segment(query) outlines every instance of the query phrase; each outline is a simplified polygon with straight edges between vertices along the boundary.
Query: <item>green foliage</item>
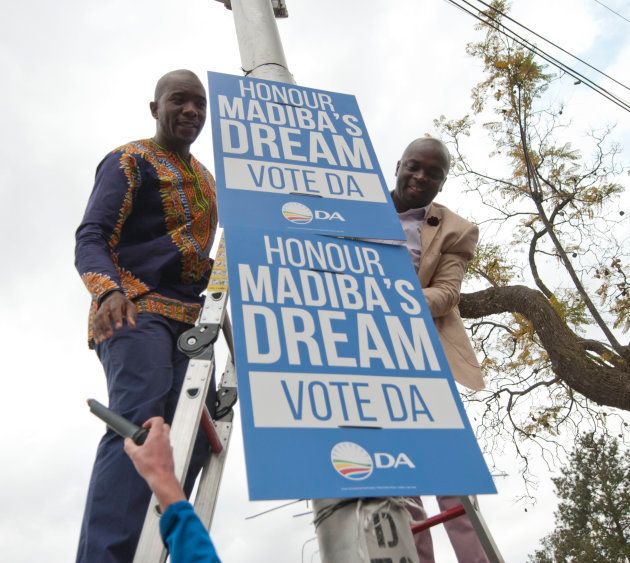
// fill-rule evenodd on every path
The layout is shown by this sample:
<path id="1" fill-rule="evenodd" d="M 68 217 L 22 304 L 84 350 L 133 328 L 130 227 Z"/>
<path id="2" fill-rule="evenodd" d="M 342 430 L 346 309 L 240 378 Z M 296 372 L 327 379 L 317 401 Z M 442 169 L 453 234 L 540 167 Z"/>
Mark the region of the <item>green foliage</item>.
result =
<path id="1" fill-rule="evenodd" d="M 618 441 L 605 435 L 596 436 L 593 432 L 581 435 L 564 469 L 562 476 L 553 479 L 557 495 L 560 500 L 555 516 L 555 530 L 542 540 L 540 549 L 528 558 L 531 563 L 563 562 L 590 563 L 625 563 L 630 556 L 630 452 L 620 450 Z"/>
<path id="2" fill-rule="evenodd" d="M 453 119 L 441 116 L 433 122 L 453 156 L 451 171 L 466 197 L 468 209 L 474 209 L 483 240 L 466 274 L 474 283 L 503 288 L 518 284 L 540 289 L 585 352 L 574 354 L 576 373 L 586 364 L 618 369 L 620 379 L 630 371 L 630 348 L 620 333 L 630 330 L 630 282 L 624 273 L 630 271 L 630 255 L 627 243 L 627 216 L 619 204 L 629 166 L 620 159 L 622 148 L 611 140 L 613 127 L 604 125 L 585 134 L 572 128 L 570 117 L 572 107 L 563 105 L 561 97 L 576 87 L 562 75 L 554 76 L 537 57 L 501 33 L 502 18 L 509 8 L 507 1 L 495 0 L 485 13 L 485 22 L 476 28 L 483 33 L 478 40 L 468 45 L 467 52 L 483 65 L 484 76 L 473 89 L 471 114 Z M 607 409 L 593 402 L 606 404 L 606 388 L 595 378 L 579 389 L 604 389 L 596 398 L 576 392 L 558 373 L 558 349 L 553 356 L 542 344 L 529 319 L 512 311 L 499 315 L 476 317 L 467 321 L 489 388 L 466 398 L 480 408 L 478 435 L 487 452 L 492 452 L 500 435 L 513 443 L 527 469 L 529 448 L 540 448 L 547 462 L 553 465 L 555 457 L 547 447 L 558 435 L 611 425 Z M 563 357 L 564 369 L 571 369 L 571 358 Z M 486 143 L 488 158 L 478 152 Z M 475 161 L 466 153 L 476 152 Z"/>
<path id="3" fill-rule="evenodd" d="M 540 432 L 552 435 L 558 435 L 558 431 L 557 431 L 559 419 L 564 415 L 562 407 L 558 405 L 546 408 L 538 408 L 534 409 L 530 416 L 531 421 L 523 426 L 523 432 L 533 435 Z"/>
<path id="4" fill-rule="evenodd" d="M 506 43 L 504 36 L 500 33 L 501 17 L 500 12 L 507 12 L 507 3 L 502 0 L 495 0 L 485 12 L 487 19 L 487 25 L 482 24 L 476 27 L 487 32 L 484 41 L 468 44 L 467 53 L 483 61 L 486 79 L 478 84 L 472 91 L 473 109 L 477 114 L 485 109 L 488 98 L 492 98 L 497 103 L 495 111 L 508 119 L 516 120 L 514 109 L 517 104 L 518 90 L 522 91 L 523 95 L 520 103 L 528 110 L 531 106 L 533 101 L 541 95 L 547 88 L 551 75 L 544 73 L 544 67 L 536 62 L 532 53 L 514 44 Z"/>
<path id="5" fill-rule="evenodd" d="M 615 318 L 614 327 L 622 330 L 627 333 L 630 328 L 630 281 L 625 273 L 630 271 L 630 265 L 623 266 L 620 257 L 614 257 L 608 265 L 601 264 L 595 271 L 594 277 L 601 282 L 596 294 L 600 297 L 602 305 L 610 304 L 611 311 L 615 314 Z"/>
<path id="6" fill-rule="evenodd" d="M 512 232 L 511 248 L 494 243 L 482 245 L 468 271 L 471 277 L 484 280 L 495 287 L 532 281 L 546 296 L 556 311 L 572 330 L 586 335 L 588 328 L 598 327 L 605 334 L 604 345 L 624 357 L 623 347 L 612 334 L 611 329 L 627 331 L 630 327 L 630 285 L 623 272 L 627 270 L 627 248 L 614 238 L 624 220 L 622 211 L 612 212 L 624 187 L 618 180 L 626 169 L 616 160 L 621 147 L 607 141 L 611 128 L 592 134 L 593 156 L 587 160 L 571 141 L 559 138 L 569 133 L 568 124 L 561 122 L 564 107 L 545 107 L 545 93 L 554 77 L 535 58 L 533 54 L 500 33 L 502 15 L 508 8 L 507 1 L 495 0 L 485 13 L 486 23 L 477 27 L 485 33 L 480 41 L 469 44 L 468 53 L 483 63 L 485 78 L 472 90 L 472 108 L 475 114 L 491 113 L 498 117 L 483 124 L 493 145 L 488 163 L 480 170 L 464 154 L 463 147 L 476 126 L 470 115 L 450 120 L 441 115 L 434 123 L 454 152 L 453 174 L 465 180 L 467 194 L 478 196 L 484 208 L 495 215 L 484 223 L 500 226 L 500 233 Z M 518 319 L 507 316 L 500 321 L 508 328 L 509 338 L 494 340 L 497 345 L 505 344 L 503 352 L 509 355 L 511 367 L 518 360 L 544 360 L 544 355 L 535 352 L 536 339 Z M 528 257 L 527 263 L 516 266 L 519 253 Z M 520 346 L 519 356 L 514 355 L 513 338 Z M 487 366 L 498 364 L 486 361 Z"/>
<path id="7" fill-rule="evenodd" d="M 584 301 L 577 292 L 573 290 L 564 289 L 558 291 L 550 297 L 550 301 L 555 310 L 564 321 L 576 331 L 581 331 L 590 321 Z"/>
<path id="8" fill-rule="evenodd" d="M 505 260 L 505 247 L 497 244 L 481 244 L 477 247 L 475 255 L 469 264 L 468 269 L 468 274 L 470 278 L 482 278 L 486 280 L 494 286 L 503 286 L 508 284 L 514 279 L 514 266 Z"/>

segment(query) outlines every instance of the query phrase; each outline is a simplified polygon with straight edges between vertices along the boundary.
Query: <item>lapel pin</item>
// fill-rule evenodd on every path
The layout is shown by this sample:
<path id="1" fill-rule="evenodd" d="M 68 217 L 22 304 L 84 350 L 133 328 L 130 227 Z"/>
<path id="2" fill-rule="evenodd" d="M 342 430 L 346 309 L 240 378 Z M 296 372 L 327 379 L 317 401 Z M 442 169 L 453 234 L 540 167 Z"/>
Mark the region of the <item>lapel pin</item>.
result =
<path id="1" fill-rule="evenodd" d="M 434 227 L 439 225 L 439 221 L 440 222 L 439 218 L 435 216 L 432 216 L 427 219 L 427 224 Z"/>

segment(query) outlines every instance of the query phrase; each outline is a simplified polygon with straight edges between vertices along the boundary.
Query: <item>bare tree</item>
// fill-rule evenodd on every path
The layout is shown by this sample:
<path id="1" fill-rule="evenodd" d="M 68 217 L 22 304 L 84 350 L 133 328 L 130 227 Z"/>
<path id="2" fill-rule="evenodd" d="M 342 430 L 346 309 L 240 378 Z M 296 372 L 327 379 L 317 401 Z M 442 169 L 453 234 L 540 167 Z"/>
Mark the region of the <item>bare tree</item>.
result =
<path id="1" fill-rule="evenodd" d="M 562 429 L 585 430 L 611 420 L 618 409 L 630 410 L 630 346 L 624 336 L 630 327 L 630 292 L 627 218 L 619 202 L 628 168 L 620 160 L 621 146 L 611 141 L 611 127 L 588 133 L 590 156 L 566 139 L 576 138 L 565 115 L 566 107 L 550 105 L 545 94 L 552 82 L 558 78 L 537 61 L 535 55 L 502 34 L 502 19 L 507 8 L 504 0 L 495 0 L 485 14 L 485 22 L 477 27 L 485 34 L 481 41 L 469 44 L 468 53 L 484 63 L 485 78 L 472 91 L 474 116 L 491 118 L 482 125 L 493 147 L 489 160 L 476 164 L 466 154 L 467 139 L 477 127 L 471 115 L 449 121 L 443 116 L 435 122 L 454 157 L 453 174 L 463 181 L 468 199 L 482 217 L 482 243 L 468 273 L 486 288 L 461 295 L 460 312 L 468 321 L 473 339 L 481 354 L 489 388 L 466 398 L 484 407 L 477 429 L 489 452 L 502 431 L 510 434 L 526 465 L 528 457 L 520 445 L 538 446 L 545 455 Z"/>

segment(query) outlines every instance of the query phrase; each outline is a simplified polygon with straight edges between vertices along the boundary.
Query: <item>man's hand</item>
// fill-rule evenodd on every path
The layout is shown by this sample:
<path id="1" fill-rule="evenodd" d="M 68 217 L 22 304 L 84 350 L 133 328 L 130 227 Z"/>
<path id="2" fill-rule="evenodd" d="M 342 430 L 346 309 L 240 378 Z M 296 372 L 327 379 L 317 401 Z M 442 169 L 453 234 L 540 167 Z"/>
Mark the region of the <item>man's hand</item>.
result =
<path id="1" fill-rule="evenodd" d="M 130 438 L 126 438 L 124 444 L 124 450 L 131 459 L 138 473 L 145 479 L 157 498 L 163 511 L 172 503 L 186 499 L 184 492 L 174 473 L 174 464 L 171 445 L 169 437 L 170 433 L 170 428 L 161 417 L 153 417 L 144 423 L 143 427 L 149 429 L 149 433 L 143 445 L 138 447 Z"/>
<path id="2" fill-rule="evenodd" d="M 93 326 L 94 339 L 97 344 L 111 337 L 114 331 L 122 328 L 124 320 L 131 327 L 135 329 L 137 313 L 135 305 L 120 291 L 113 291 L 103 300 L 95 314 Z"/>

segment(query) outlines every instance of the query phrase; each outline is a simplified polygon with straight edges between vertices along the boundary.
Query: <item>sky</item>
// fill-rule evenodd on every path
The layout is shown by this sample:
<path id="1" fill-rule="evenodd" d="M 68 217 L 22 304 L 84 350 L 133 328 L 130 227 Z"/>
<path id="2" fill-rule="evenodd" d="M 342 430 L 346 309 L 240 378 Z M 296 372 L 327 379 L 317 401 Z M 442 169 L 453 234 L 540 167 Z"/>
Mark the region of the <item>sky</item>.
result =
<path id="1" fill-rule="evenodd" d="M 106 402 L 104 379 L 97 357 L 86 346 L 86 325 L 89 297 L 73 267 L 74 235 L 91 189 L 96 165 L 109 150 L 130 140 L 152 136 L 154 126 L 148 107 L 156 79 L 170 69 L 189 68 L 202 77 L 207 70 L 240 75 L 240 61 L 231 12 L 213 0 L 110 0 L 106 2 L 68 0 L 62 4 L 37 0 L 6 3 L 0 23 L 0 103 L 4 133 L 0 141 L 0 219 L 3 229 L 0 308 L 4 390 L 0 396 L 0 446 L 2 454 L 0 497 L 0 554 L 12 563 L 73 560 L 90 471 L 102 425 L 89 414 L 84 399 L 94 397 Z M 394 2 L 355 0 L 287 0 L 290 18 L 278 22 L 288 64 L 298 84 L 356 95 L 386 180 L 393 186 L 395 162 L 411 139 L 433 132 L 434 117 L 459 117 L 470 111 L 470 89 L 481 77 L 481 64 L 466 55 L 464 44 L 479 37 L 472 19 L 442 0 L 398 0 Z M 252 520 L 244 518 L 280 504 L 247 500 L 240 428 L 237 421 L 215 517 L 213 537 L 225 562 L 263 561 L 286 562 L 318 560 L 313 527 L 304 502 Z M 592 0 L 513 0 L 513 17 L 627 84 L 630 80 L 630 25 Z M 497 479 L 498 495 L 480 499 L 484 516 L 506 561 L 524 562 L 542 537 L 552 529 L 555 502 L 547 468 L 540 464 L 536 505 L 517 502 L 524 489 L 516 469 Z M 578 131 L 616 123 L 615 137 L 630 147 L 628 114 L 565 76 L 550 93 L 555 103 L 565 102 Z M 213 169 L 211 129 L 207 126 L 192 149 L 195 155 Z M 472 213 L 457 195 L 457 185 L 449 184 L 440 200 L 468 218 Z M 436 561 L 456 561 L 442 531 L 435 532 Z M 608 0 L 608 5 L 630 18 L 628 5 L 621 0 Z M 482 141 L 473 149 L 486 158 Z M 437 511 L 430 500 L 429 513 Z"/>

